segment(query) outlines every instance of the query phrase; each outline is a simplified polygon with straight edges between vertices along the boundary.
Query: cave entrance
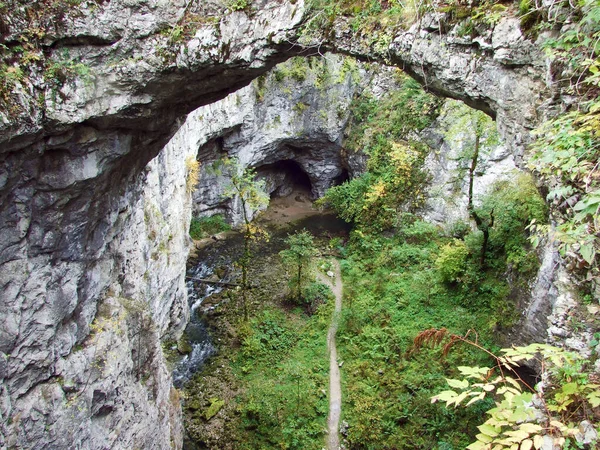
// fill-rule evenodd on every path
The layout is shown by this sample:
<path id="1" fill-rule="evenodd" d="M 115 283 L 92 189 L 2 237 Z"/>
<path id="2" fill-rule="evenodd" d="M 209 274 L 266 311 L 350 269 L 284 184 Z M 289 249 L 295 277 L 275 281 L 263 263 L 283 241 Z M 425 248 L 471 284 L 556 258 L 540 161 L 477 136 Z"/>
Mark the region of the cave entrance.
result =
<path id="1" fill-rule="evenodd" d="M 270 195 L 271 199 L 285 197 L 287 197 L 293 194 L 304 196 L 309 199 L 312 199 L 312 183 L 308 175 L 296 161 L 287 159 L 279 161 L 261 166 L 257 168 L 257 176 L 265 180 L 265 188 Z"/>
<path id="2" fill-rule="evenodd" d="M 333 179 L 332 186 L 338 186 L 350 180 L 349 171 L 345 168 L 343 168 L 341 174 L 336 177 Z"/>

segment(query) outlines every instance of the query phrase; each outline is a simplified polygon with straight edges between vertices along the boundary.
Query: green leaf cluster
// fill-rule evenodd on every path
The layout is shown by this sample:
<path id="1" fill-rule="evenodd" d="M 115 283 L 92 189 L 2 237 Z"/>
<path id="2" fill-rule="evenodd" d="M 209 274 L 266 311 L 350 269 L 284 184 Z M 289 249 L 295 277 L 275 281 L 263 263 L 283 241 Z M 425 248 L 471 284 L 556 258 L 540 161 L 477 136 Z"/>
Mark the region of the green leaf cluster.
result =
<path id="1" fill-rule="evenodd" d="M 217 214 L 213 216 L 196 218 L 197 217 L 192 218 L 190 225 L 189 233 L 191 238 L 196 240 L 204 238 L 221 232 L 230 230 L 231 228 L 222 215 Z"/>
<path id="2" fill-rule="evenodd" d="M 468 410 L 438 409 L 430 403 L 430 397 L 443 388 L 446 377 L 456 378 L 458 361 L 466 356 L 475 358 L 484 365 L 491 361 L 468 348 L 460 348 L 444 362 L 430 350 L 417 354 L 409 353 L 415 334 L 435 323 L 461 333 L 480 324 L 486 329 L 480 336 L 481 341 L 493 346 L 493 329 L 510 317 L 503 274 L 486 274 L 466 287 L 449 285 L 443 281 L 436 267 L 436 261 L 442 247 L 451 241 L 437 228 L 424 222 L 407 220 L 393 237 L 362 233 L 359 229 L 353 232 L 342 266 L 344 278 L 344 309 L 338 340 L 338 356 L 344 363 L 344 416 L 349 425 L 348 440 L 350 448 L 412 449 L 417 448 L 465 448 L 478 432 L 473 424 L 494 404 L 488 399 Z"/>
<path id="3" fill-rule="evenodd" d="M 573 108 L 544 123 L 535 131 L 536 141 L 532 147 L 533 153 L 529 166 L 538 172 L 551 187 L 548 197 L 554 204 L 558 213 L 558 224 L 553 233 L 555 239 L 559 241 L 561 254 L 571 260 L 571 269 L 588 268 L 589 278 L 599 276 L 598 255 L 600 248 L 600 241 L 598 237 L 600 205 L 600 174 L 597 162 L 600 157 L 600 101 L 597 95 L 600 84 L 600 4 L 595 0 L 582 0 L 570 5 L 569 18 L 574 24 L 556 38 L 546 40 L 545 44 L 548 54 L 567 76 L 568 85 L 565 89 L 580 98 Z M 532 229 L 544 234 L 548 229 L 535 224 Z"/>
<path id="4" fill-rule="evenodd" d="M 431 123 L 437 112 L 439 100 L 424 92 L 416 82 L 408 77 L 399 75 L 399 89 L 378 100 L 366 94 L 351 105 L 352 115 L 349 136 L 345 144 L 351 151 L 360 150 L 368 155 L 367 172 L 361 176 L 329 190 L 318 203 L 332 207 L 339 216 L 365 230 L 376 232 L 391 228 L 396 224 L 402 211 L 410 211 L 422 206 L 424 199 L 424 188 L 428 181 L 428 176 L 423 168 L 424 160 L 430 149 L 424 144 L 411 138 L 412 132 L 421 130 Z"/>
<path id="5" fill-rule="evenodd" d="M 290 289 L 296 293 L 295 298 L 297 302 L 302 302 L 310 304 L 309 299 L 303 295 L 303 291 L 310 276 L 314 258 L 317 254 L 317 249 L 314 242 L 314 237 L 307 230 L 303 230 L 288 236 L 285 240 L 288 248 L 281 251 L 280 255 L 283 261 L 291 270 Z"/>
<path id="6" fill-rule="evenodd" d="M 321 448 L 328 409 L 327 395 L 329 362 L 326 346 L 327 325 L 330 318 L 331 308 L 323 304 L 310 319 L 303 315 L 285 315 L 279 310 L 268 310 L 250 321 L 250 330 L 242 345 L 242 351 L 234 365 L 235 371 L 246 387 L 238 398 L 239 420 L 237 424 L 241 438 L 235 447 L 241 449 L 272 448 L 292 449 Z"/>
<path id="7" fill-rule="evenodd" d="M 487 411 L 488 419 L 478 427 L 479 431 L 474 442 L 467 446 L 468 450 L 541 449 L 544 445 L 545 435 L 555 444 L 561 447 L 578 433 L 578 421 L 585 419 L 593 419 L 592 410 L 600 405 L 600 385 L 587 382 L 587 377 L 581 375 L 566 382 L 556 375 L 563 370 L 571 367 L 580 359 L 579 355 L 545 344 L 532 344 L 527 346 L 502 349 L 501 356 L 496 357 L 496 367 L 457 367 L 465 379 L 447 379 L 447 384 L 452 388 L 432 397 L 431 402 L 443 401 L 448 406 L 457 407 L 466 400 L 465 406 L 467 407 L 489 396 L 494 396 L 495 407 Z M 546 381 L 547 387 L 535 391 L 529 386 L 524 390 L 524 382 L 517 376 L 510 376 L 512 370 L 524 362 L 534 360 L 553 374 L 552 379 Z"/>

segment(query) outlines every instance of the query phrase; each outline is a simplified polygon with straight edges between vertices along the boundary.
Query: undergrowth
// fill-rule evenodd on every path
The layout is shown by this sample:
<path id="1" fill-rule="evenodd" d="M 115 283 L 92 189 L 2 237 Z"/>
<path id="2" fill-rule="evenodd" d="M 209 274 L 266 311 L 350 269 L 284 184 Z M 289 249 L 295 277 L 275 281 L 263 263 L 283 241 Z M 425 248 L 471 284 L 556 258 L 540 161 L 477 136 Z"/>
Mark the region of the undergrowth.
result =
<path id="1" fill-rule="evenodd" d="M 329 363 L 326 341 L 327 330 L 330 321 L 333 301 L 319 307 L 313 316 L 307 316 L 299 309 L 287 314 L 277 309 L 267 309 L 252 319 L 244 331 L 240 352 L 233 364 L 234 371 L 244 383 L 246 390 L 238 399 L 241 418 L 239 425 L 240 434 L 246 437 L 239 442 L 240 449 L 272 448 L 299 449 L 321 448 L 323 444 L 325 423 L 328 411 L 328 373 Z"/>
<path id="2" fill-rule="evenodd" d="M 434 325 L 462 335 L 470 329 L 481 330 L 477 342 L 489 348 L 496 348 L 497 333 L 513 325 L 518 317 L 509 295 L 511 287 L 505 280 L 511 264 L 506 257 L 507 248 L 492 248 L 497 266 L 483 270 L 479 265 L 476 232 L 468 234 L 464 241 L 453 238 L 431 224 L 409 220 L 390 238 L 355 231 L 342 266 L 345 284 L 345 307 L 338 342 L 339 354 L 344 363 L 344 418 L 349 425 L 347 438 L 350 448 L 367 449 L 462 449 L 473 440 L 481 415 L 492 406 L 492 402 L 482 402 L 469 409 L 457 411 L 430 405 L 430 398 L 445 385 L 445 377 L 455 375 L 457 363 L 465 359 L 486 365 L 486 358 L 469 348 L 464 348 L 443 359 L 427 350 L 415 355 L 410 351 L 415 334 Z M 445 248 L 463 248 L 460 259 L 441 259 Z M 523 252 L 527 253 L 525 224 L 521 223 Z M 538 265 L 520 276 L 525 280 L 534 273 Z M 452 277 L 444 276 L 445 272 L 454 273 Z"/>
<path id="3" fill-rule="evenodd" d="M 199 217 L 201 218 L 194 217 L 191 219 L 189 233 L 191 238 L 196 240 L 208 237 L 223 231 L 227 231 L 231 229 L 230 225 L 226 221 L 222 215 L 215 215 L 208 217 Z"/>

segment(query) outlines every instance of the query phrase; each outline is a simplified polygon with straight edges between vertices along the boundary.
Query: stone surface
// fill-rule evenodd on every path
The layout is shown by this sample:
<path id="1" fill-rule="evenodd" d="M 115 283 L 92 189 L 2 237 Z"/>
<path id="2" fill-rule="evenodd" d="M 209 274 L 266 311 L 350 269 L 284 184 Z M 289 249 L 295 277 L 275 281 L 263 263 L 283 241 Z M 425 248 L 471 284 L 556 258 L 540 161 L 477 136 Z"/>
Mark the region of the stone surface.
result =
<path id="1" fill-rule="evenodd" d="M 332 44 L 337 50 L 364 58 L 372 58 L 377 54 L 406 71 L 421 82 L 430 91 L 440 95 L 462 100 L 469 105 L 485 112 L 496 119 L 502 138 L 519 165 L 524 154 L 525 146 L 530 140 L 529 132 L 536 126 L 547 112 L 548 100 L 552 94 L 552 86 L 548 85 L 547 67 L 545 58 L 539 47 L 524 38 L 516 26 L 517 18 L 503 17 L 492 31 L 482 36 L 476 41 L 469 39 L 457 40 L 456 35 L 445 33 L 442 19 L 426 15 L 422 21 L 416 23 L 408 30 L 395 35 L 389 47 L 383 47 L 379 52 L 364 39 L 358 39 L 347 21 L 340 17 L 334 28 L 335 38 Z M 490 50 L 482 52 L 482 46 Z"/>
<path id="2" fill-rule="evenodd" d="M 85 76 L 65 80 L 58 90 L 33 78 L 20 98 L 24 113 L 0 122 L 0 237 L 0 348 L 2 359 L 0 397 L 0 448 L 25 448 L 148 449 L 181 448 L 182 437 L 179 401 L 162 353 L 161 342 L 178 336 L 188 316 L 184 278 L 191 202 L 186 187 L 186 154 L 183 148 L 173 145 L 148 164 L 180 126 L 178 120 L 195 107 L 222 97 L 288 56 L 280 47 L 300 18 L 303 5 L 264 3 L 252 18 L 241 12 L 227 14 L 217 5 L 205 5 L 218 20 L 209 20 L 180 42 L 170 42 L 170 33 L 197 3 L 116 0 L 99 4 L 86 3 L 47 43 L 49 57 L 57 60 L 65 56 L 89 69 Z"/>
<path id="3" fill-rule="evenodd" d="M 197 190 L 194 194 L 194 213 L 200 215 L 225 214 L 232 223 L 237 224 L 242 220 L 241 205 L 237 199 L 228 199 L 224 195 L 228 180 L 212 169 L 212 164 L 222 157 L 236 157 L 242 166 L 255 169 L 259 177 L 266 181 L 266 188 L 269 194 L 283 196 L 290 194 L 295 177 L 305 178 L 314 198 L 318 198 L 344 174 L 360 173 L 361 168 L 347 159 L 342 147 L 343 134 L 350 115 L 349 106 L 354 96 L 367 87 L 371 75 L 354 63 L 355 70 L 347 71 L 343 57 L 326 54 L 323 59 L 315 59 L 309 62 L 298 60 L 282 64 L 266 77 L 214 104 L 198 109 L 187 118 L 186 126 L 203 131 L 218 130 L 207 135 L 205 144 L 199 146 L 198 156 L 203 162 Z M 301 75 L 293 76 L 294 69 Z"/>
<path id="4" fill-rule="evenodd" d="M 473 151 L 466 148 L 469 144 L 465 138 L 468 132 L 453 135 L 450 131 L 457 121 L 461 121 L 461 111 L 456 108 L 456 102 L 448 101 L 442 108 L 440 115 L 433 124 L 421 133 L 421 138 L 433 149 L 424 164 L 431 177 L 431 185 L 428 190 L 428 200 L 422 215 L 428 220 L 446 226 L 458 221 L 469 221 L 468 210 L 468 174 L 467 169 L 470 159 L 464 159 L 465 151 Z M 513 178 L 518 170 L 512 153 L 500 142 L 481 148 L 474 179 L 473 187 L 475 204 L 488 193 L 495 182 Z"/>

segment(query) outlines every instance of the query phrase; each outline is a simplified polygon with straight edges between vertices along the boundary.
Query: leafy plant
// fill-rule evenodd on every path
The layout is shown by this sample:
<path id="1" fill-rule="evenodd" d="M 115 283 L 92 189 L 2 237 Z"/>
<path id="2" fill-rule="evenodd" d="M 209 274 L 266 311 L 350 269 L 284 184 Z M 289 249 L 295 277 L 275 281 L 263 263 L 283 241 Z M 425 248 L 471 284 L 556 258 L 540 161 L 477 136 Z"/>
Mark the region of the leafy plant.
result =
<path id="1" fill-rule="evenodd" d="M 414 348 L 418 349 L 427 344 L 438 346 L 445 342 L 442 355 L 447 355 L 457 343 L 464 343 L 483 351 L 495 361 L 494 367 L 462 366 L 457 367 L 464 379 L 446 379 L 449 389 L 432 397 L 431 402 L 443 401 L 448 406 L 458 407 L 464 402 L 467 407 L 490 396 L 494 396 L 496 406 L 487 412 L 489 417 L 483 424 L 478 426 L 480 433 L 476 435 L 476 441 L 466 447 L 470 450 L 513 449 L 542 449 L 547 436 L 554 445 L 562 446 L 578 434 L 578 420 L 594 420 L 592 410 L 600 405 L 600 385 L 589 383 L 586 377 L 581 375 L 580 356 L 546 344 L 533 344 L 523 347 L 506 348 L 501 350 L 501 355 L 497 356 L 480 345 L 475 334 L 475 340 L 469 338 L 470 331 L 463 336 L 449 333 L 444 328 L 423 330 L 414 340 Z M 539 365 L 542 372 L 549 371 L 552 378 L 536 389 L 526 383 L 515 371 L 523 363 L 534 359 Z M 560 377 L 569 367 L 578 367 L 578 376 Z"/>
<path id="2" fill-rule="evenodd" d="M 341 185 L 330 189 L 318 203 L 332 207 L 339 216 L 349 222 L 353 222 L 365 231 L 376 232 L 395 226 L 401 214 L 419 207 L 424 201 L 424 187 L 428 180 L 427 173 L 422 169 L 425 157 L 429 150 L 427 146 L 408 137 L 412 131 L 421 130 L 430 123 L 439 103 L 435 98 L 425 93 L 415 81 L 398 75 L 399 89 L 380 100 L 364 95 L 351 105 L 352 115 L 349 136 L 345 144 L 352 150 L 361 150 L 368 154 L 367 173 Z"/>
<path id="3" fill-rule="evenodd" d="M 247 298 L 248 282 L 248 268 L 252 258 L 252 251 L 251 246 L 253 242 L 263 239 L 268 239 L 268 233 L 258 225 L 251 221 L 252 214 L 268 205 L 269 198 L 264 189 L 264 180 L 256 180 L 255 170 L 248 168 L 244 168 L 237 158 L 227 158 L 218 162 L 214 168 L 216 172 L 226 174 L 230 180 L 224 192 L 225 196 L 240 201 L 243 220 L 242 229 L 244 240 L 244 248 L 240 263 L 242 273 L 241 288 L 241 295 L 244 319 L 248 321 L 248 302 Z"/>
<path id="4" fill-rule="evenodd" d="M 454 240 L 453 243 L 449 243 L 443 246 L 440 250 L 439 256 L 436 260 L 436 267 L 441 276 L 444 281 L 452 283 L 458 282 L 465 273 L 467 269 L 467 260 L 469 253 L 467 248 L 464 242 L 459 240 Z"/>
<path id="5" fill-rule="evenodd" d="M 580 16 L 567 31 L 556 38 L 545 40 L 545 46 L 555 65 L 560 66 L 567 75 L 566 80 L 569 84 L 565 89 L 580 98 L 574 108 L 544 123 L 535 131 L 536 141 L 532 147 L 534 153 L 529 166 L 537 172 L 552 186 L 547 198 L 554 203 L 559 214 L 557 226 L 552 231 L 553 237 L 560 243 L 559 250 L 564 257 L 569 258 L 571 269 L 584 268 L 588 270 L 590 279 L 599 276 L 598 255 L 600 248 L 600 241 L 597 235 L 599 230 L 600 180 L 597 163 L 600 156 L 600 101 L 596 95 L 600 85 L 600 6 L 595 0 L 584 0 L 569 5 L 572 16 Z M 531 229 L 541 234 L 549 232 L 549 228 L 533 223 Z"/>
<path id="6" fill-rule="evenodd" d="M 193 156 L 187 157 L 185 162 L 186 170 L 186 191 L 191 194 L 196 188 L 198 183 L 198 179 L 200 170 L 200 162 Z"/>
<path id="7" fill-rule="evenodd" d="M 281 251 L 280 255 L 284 262 L 295 270 L 290 283 L 291 288 L 296 292 L 295 296 L 296 302 L 301 302 L 303 298 L 302 292 L 308 277 L 313 260 L 317 253 L 317 250 L 314 243 L 314 238 L 308 231 L 304 230 L 289 236 L 285 241 L 289 248 Z M 304 298 L 305 302 L 308 299 Z"/>
<path id="8" fill-rule="evenodd" d="M 247 9 L 250 5 L 250 4 L 249 0 L 230 0 L 227 5 L 229 10 L 234 11 L 241 11 Z"/>
<path id="9" fill-rule="evenodd" d="M 230 230 L 231 228 L 222 215 L 215 215 L 213 216 L 197 218 L 193 217 L 190 224 L 189 234 L 192 239 L 201 239 L 220 232 Z"/>

